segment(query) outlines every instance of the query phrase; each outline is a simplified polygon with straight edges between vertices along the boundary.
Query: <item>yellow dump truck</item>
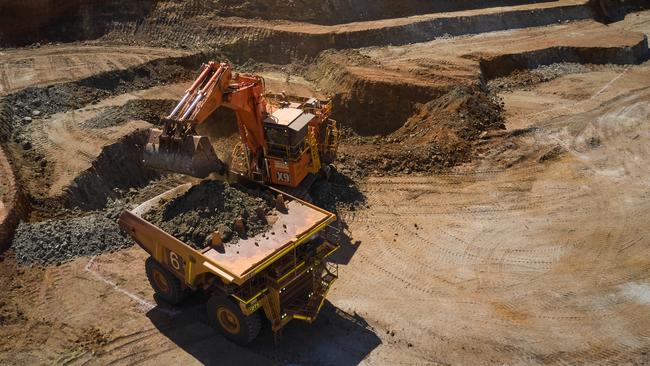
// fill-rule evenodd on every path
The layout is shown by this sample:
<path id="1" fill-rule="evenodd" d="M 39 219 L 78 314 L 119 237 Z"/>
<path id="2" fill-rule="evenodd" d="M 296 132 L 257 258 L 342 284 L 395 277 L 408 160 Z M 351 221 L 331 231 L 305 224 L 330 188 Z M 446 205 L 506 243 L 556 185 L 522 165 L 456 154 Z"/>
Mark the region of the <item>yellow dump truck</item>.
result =
<path id="1" fill-rule="evenodd" d="M 336 265 L 327 261 L 328 257 L 340 247 L 333 239 L 329 227 L 336 219 L 334 214 L 269 187 L 263 187 L 283 201 L 284 209 L 277 212 L 269 222 L 271 235 L 263 234 L 240 240 L 235 246 L 218 248 L 210 247 L 198 250 L 179 240 L 143 218 L 147 212 L 187 192 L 193 185 L 189 183 L 177 187 L 150 200 L 129 211 L 124 211 L 119 219 L 119 225 L 150 255 L 145 264 L 146 272 L 153 289 L 161 299 L 174 304 L 181 302 L 192 291 L 203 290 L 211 296 L 207 304 L 208 320 L 229 339 L 240 344 L 247 344 L 257 337 L 260 330 L 263 312 L 276 333 L 293 319 L 311 322 L 315 320 L 324 302 L 325 297 L 338 274 Z"/>

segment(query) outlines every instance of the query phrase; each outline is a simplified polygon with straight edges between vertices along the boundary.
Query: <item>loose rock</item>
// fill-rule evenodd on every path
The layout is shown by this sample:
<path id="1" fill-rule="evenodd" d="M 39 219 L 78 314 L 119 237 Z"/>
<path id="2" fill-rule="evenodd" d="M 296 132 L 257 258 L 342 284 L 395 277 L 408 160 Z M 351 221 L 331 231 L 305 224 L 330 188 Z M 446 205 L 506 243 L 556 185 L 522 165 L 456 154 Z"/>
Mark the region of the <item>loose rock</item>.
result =
<path id="1" fill-rule="evenodd" d="M 145 214 L 144 218 L 180 240 L 199 249 L 210 245 L 211 235 L 216 230 L 220 232 L 224 243 L 234 244 L 242 237 L 254 236 L 267 231 L 269 226 L 266 220 L 261 220 L 257 213 L 261 208 L 266 214 L 272 210 L 273 196 L 264 191 L 250 190 L 238 185 L 232 185 L 219 181 L 205 181 L 187 190 L 185 194 Z M 241 219 L 239 227 L 235 231 L 235 222 Z"/>

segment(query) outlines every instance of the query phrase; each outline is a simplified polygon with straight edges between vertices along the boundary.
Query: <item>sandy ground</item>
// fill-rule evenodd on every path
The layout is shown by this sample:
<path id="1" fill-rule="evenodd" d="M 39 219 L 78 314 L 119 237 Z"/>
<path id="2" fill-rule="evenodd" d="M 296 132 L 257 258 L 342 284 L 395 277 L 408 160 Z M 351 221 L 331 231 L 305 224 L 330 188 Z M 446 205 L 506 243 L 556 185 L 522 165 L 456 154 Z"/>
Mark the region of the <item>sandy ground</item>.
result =
<path id="1" fill-rule="evenodd" d="M 69 264 L 42 270 L 19 291 L 34 306 L 29 306 L 27 327 L 10 331 L 12 349 L 21 349 L 17 354 L 5 348 L 0 357 L 10 364 L 35 362 L 77 364 L 197 362 L 251 363 L 382 364 L 458 364 L 605 363 L 648 362 L 650 293 L 647 230 L 650 184 L 647 168 L 650 87 L 649 66 L 632 67 L 613 82 L 598 72 L 558 79 L 568 89 L 585 84 L 585 80 L 605 88 L 591 109 L 586 98 L 583 107 L 537 123 L 538 132 L 513 138 L 514 149 L 488 157 L 475 167 L 464 167 L 461 173 L 430 177 L 371 178 L 361 187 L 370 205 L 367 209 L 344 215 L 354 244 L 346 244 L 338 257 L 341 279 L 334 287 L 324 317 L 311 327 L 296 322 L 286 330 L 280 347 L 273 346 L 268 329 L 261 335 L 260 342 L 247 349 L 230 345 L 206 326 L 200 298 L 180 308 L 157 307 L 142 270 L 145 254 L 137 248 L 95 258 L 81 258 Z M 568 152 L 554 159 L 539 164 L 538 157 L 559 143 Z M 503 157 L 524 156 L 524 161 L 507 170 L 494 168 Z M 526 93 L 544 94 L 549 85 L 543 84 Z"/>
<path id="2" fill-rule="evenodd" d="M 0 96 L 26 87 L 80 79 L 100 72 L 125 68 L 158 58 L 180 56 L 188 53 L 176 50 L 136 47 L 46 45 L 35 49 L 21 49 L 0 51 Z"/>
<path id="3" fill-rule="evenodd" d="M 243 348 L 229 343 L 208 326 L 201 294 L 174 308 L 156 301 L 143 271 L 146 254 L 139 247 L 44 268 L 17 267 L 9 251 L 0 263 L 0 287 L 6 295 L 0 298 L 0 364 L 124 365 L 129 364 L 314 364 L 318 365 L 503 364 L 638 364 L 650 364 L 650 248 L 648 220 L 650 213 L 650 63 L 562 76 L 552 81 L 504 92 L 507 131 L 488 135 L 481 141 L 480 158 L 445 174 L 424 176 L 370 177 L 359 186 L 368 203 L 362 209 L 341 214 L 348 237 L 335 257 L 340 275 L 316 324 L 309 325 L 296 321 L 286 328 L 277 346 L 267 326 L 253 345 Z M 79 124 L 107 109 L 138 99 L 175 99 L 184 88 L 181 83 L 121 94 L 81 109 L 59 113 L 34 123 L 31 132 L 55 162 L 56 175 L 49 194 L 55 195 L 79 172 L 89 166 L 103 146 L 147 122 L 134 121 L 102 131 L 88 132 Z M 22 66 L 6 66 L 31 54 L 39 62 L 30 77 L 6 76 L 0 85 L 0 94 L 28 86 L 76 79 L 95 73 L 117 56 L 125 66 L 172 54 L 154 49 L 111 49 L 87 60 L 66 56 L 52 64 L 49 48 L 4 51 L 0 75 L 20 75 Z M 385 60 L 388 70 L 374 69 L 378 78 L 395 74 L 394 66 L 426 70 L 438 44 L 449 43 L 449 50 L 474 46 L 481 50 L 517 36 L 487 35 L 472 42 L 471 36 L 400 48 L 365 49 L 366 55 Z M 616 40 L 619 29 L 648 34 L 648 12 L 619 25 L 581 27 L 581 32 L 597 28 Z M 283 72 L 264 73 L 272 89 L 308 94 L 313 86 L 297 77 L 287 86 Z M 545 37 L 538 28 L 527 42 L 532 45 Z M 555 34 L 574 27 L 558 25 Z M 61 52 L 76 55 L 74 46 Z M 63 70 L 61 76 L 48 70 Z"/>

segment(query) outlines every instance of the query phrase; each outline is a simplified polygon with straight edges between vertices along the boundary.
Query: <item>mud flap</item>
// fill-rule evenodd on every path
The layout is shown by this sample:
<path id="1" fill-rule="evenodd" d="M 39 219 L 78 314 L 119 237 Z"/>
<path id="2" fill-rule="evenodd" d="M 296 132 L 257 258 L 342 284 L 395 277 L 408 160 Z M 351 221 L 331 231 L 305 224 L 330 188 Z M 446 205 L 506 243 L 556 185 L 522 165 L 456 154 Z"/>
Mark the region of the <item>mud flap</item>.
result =
<path id="1" fill-rule="evenodd" d="M 144 164 L 148 167 L 157 170 L 177 173 L 191 176 L 199 178 L 205 178 L 212 173 L 216 173 L 223 176 L 227 171 L 227 167 L 218 157 L 207 136 L 188 135 L 181 138 L 163 136 L 161 129 L 151 129 L 148 141 L 145 147 L 143 157 Z"/>

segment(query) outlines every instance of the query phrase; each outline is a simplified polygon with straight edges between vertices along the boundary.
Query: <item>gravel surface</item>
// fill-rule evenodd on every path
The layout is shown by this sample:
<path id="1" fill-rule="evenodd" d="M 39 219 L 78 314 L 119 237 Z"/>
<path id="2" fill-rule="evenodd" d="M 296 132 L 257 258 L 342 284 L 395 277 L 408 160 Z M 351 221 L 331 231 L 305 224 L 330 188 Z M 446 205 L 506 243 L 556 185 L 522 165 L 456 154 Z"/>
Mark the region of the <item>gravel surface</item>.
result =
<path id="1" fill-rule="evenodd" d="M 186 182 L 186 178 L 178 175 L 168 175 L 153 181 L 145 187 L 137 189 L 133 188 L 126 192 L 122 192 L 120 199 L 108 202 L 101 210 L 85 211 L 77 208 L 60 210 L 55 217 L 34 223 L 22 222 L 17 229 L 12 244 L 17 260 L 20 264 L 53 264 L 66 262 L 80 256 L 93 255 L 113 251 L 131 246 L 134 242 L 128 235 L 122 232 L 117 223 L 120 214 L 126 209 L 131 209 L 145 201 L 181 184 Z"/>
<path id="2" fill-rule="evenodd" d="M 68 261 L 78 256 L 86 256 L 121 249 L 132 245 L 133 241 L 122 233 L 117 224 L 117 219 L 124 206 L 116 205 L 104 211 L 93 212 L 81 217 L 54 219 L 31 224 L 23 222 L 18 226 L 13 242 L 13 246 L 17 260 L 21 264 L 54 264 Z"/>
<path id="3" fill-rule="evenodd" d="M 144 218 L 179 239 L 197 248 L 203 248 L 210 243 L 212 233 L 216 230 L 221 231 L 224 242 L 234 244 L 241 237 L 234 229 L 235 219 L 242 218 L 245 223 L 245 230 L 241 236 L 253 236 L 268 230 L 269 226 L 266 220 L 257 217 L 256 210 L 263 209 L 265 214 L 271 211 L 273 197 L 267 192 L 251 190 L 219 181 L 205 181 L 189 189 L 185 194 L 145 214 Z"/>
<path id="4" fill-rule="evenodd" d="M 491 80 L 487 83 L 491 91 L 499 92 L 510 91 L 523 88 L 541 83 L 550 81 L 563 76 L 573 74 L 578 74 L 596 71 L 623 68 L 619 65 L 606 65 L 584 64 L 565 62 L 561 63 L 556 63 L 548 65 L 543 65 L 531 70 L 526 70 L 516 71 L 509 75 Z"/>

